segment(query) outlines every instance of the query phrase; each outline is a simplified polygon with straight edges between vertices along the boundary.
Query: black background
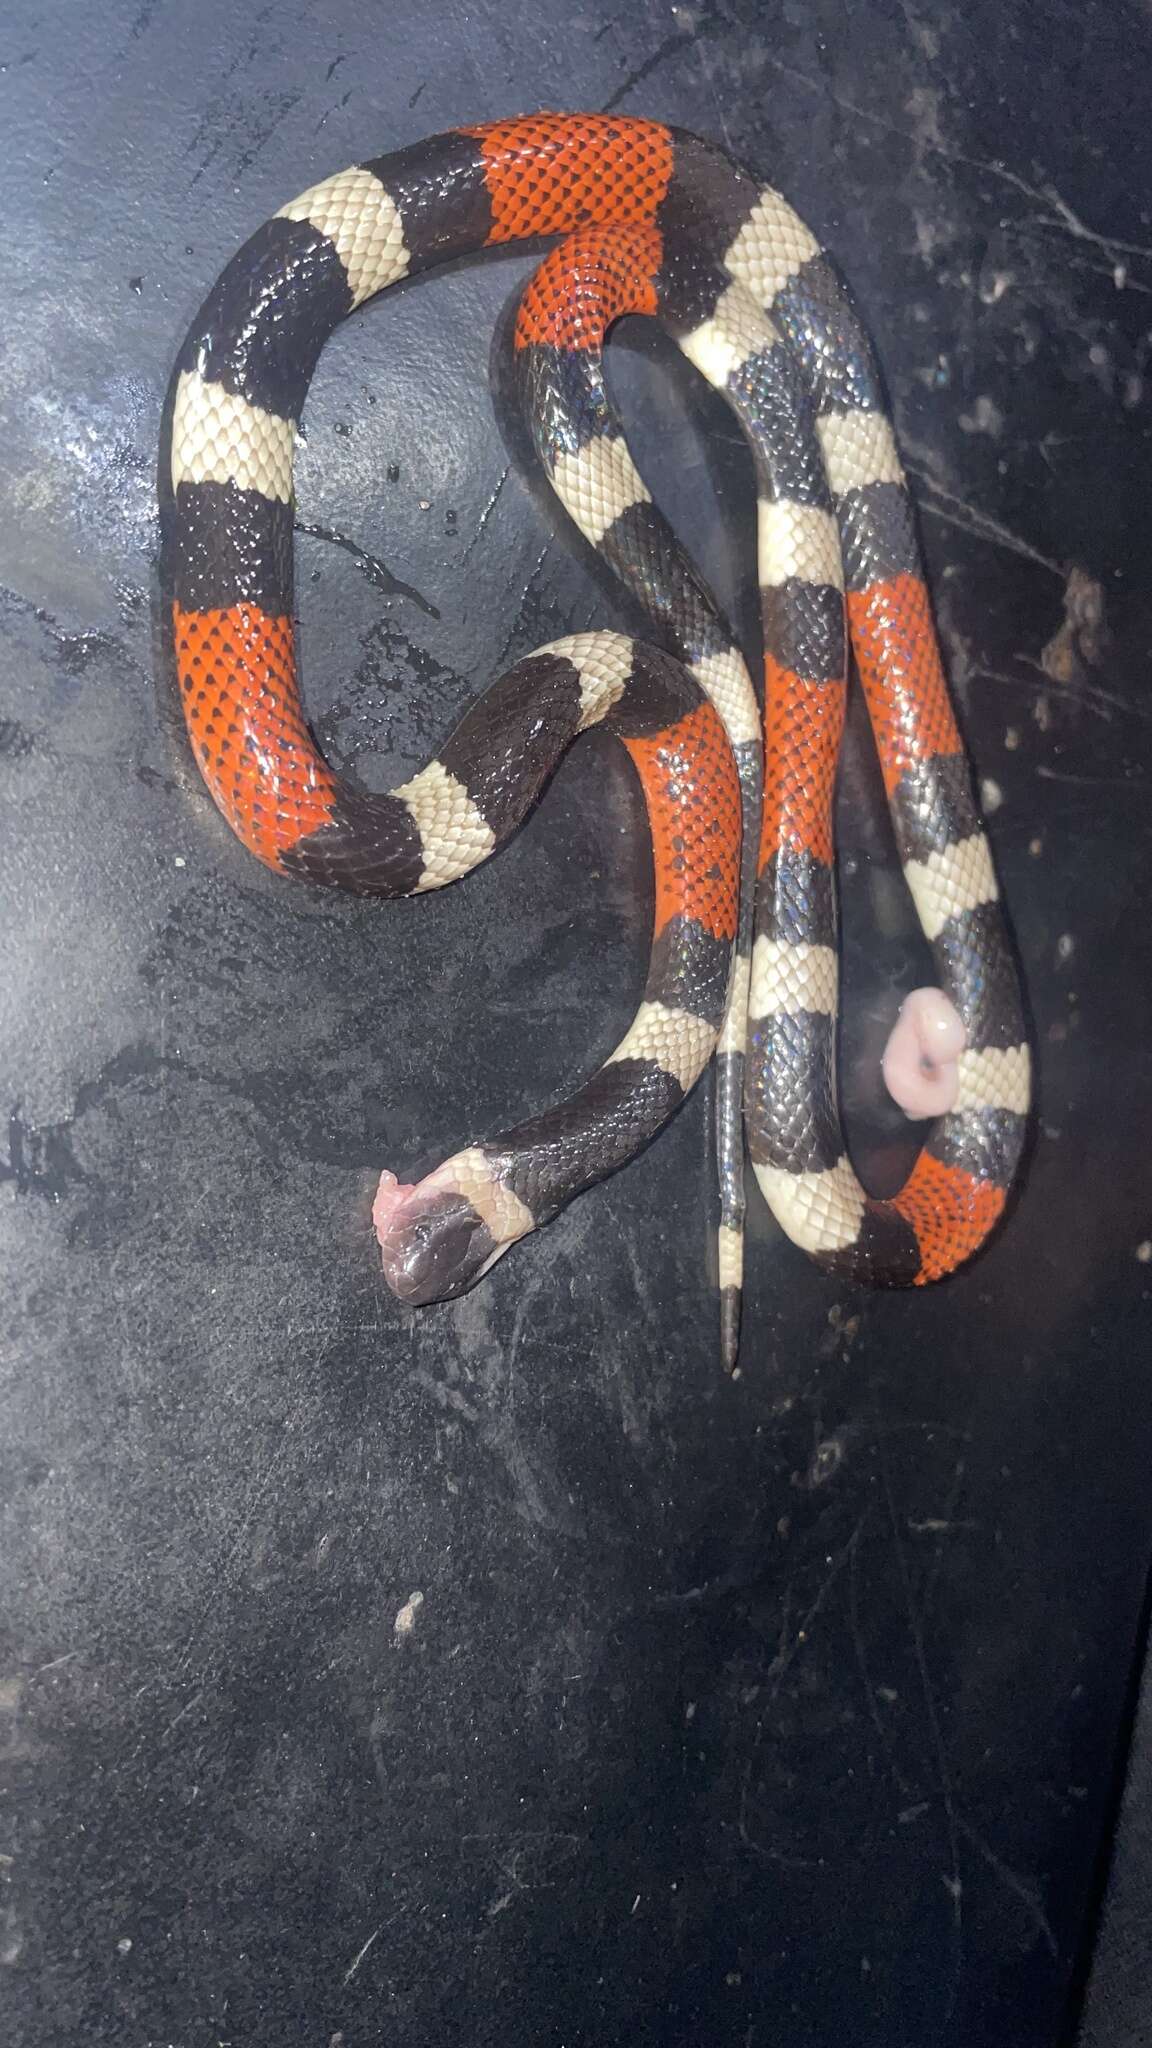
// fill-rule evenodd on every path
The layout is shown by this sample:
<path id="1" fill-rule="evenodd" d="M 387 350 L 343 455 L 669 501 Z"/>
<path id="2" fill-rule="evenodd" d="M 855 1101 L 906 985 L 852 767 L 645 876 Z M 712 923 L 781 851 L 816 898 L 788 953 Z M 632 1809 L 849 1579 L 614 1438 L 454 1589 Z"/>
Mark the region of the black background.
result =
<path id="1" fill-rule="evenodd" d="M 1146 13 L 1140 6 L 813 4 L 397 6 L 107 0 L 98 8 L 10 0 L 0 32 L 5 245 L 0 381 L 3 1183 L 1 1990 L 13 2043 L 431 2048 L 440 2043 L 987 2044 L 1060 2038 L 1106 1827 L 1150 1536 L 1148 938 L 1148 361 L 1152 307 Z M 918 502 L 938 617 L 1024 962 L 1039 1062 L 1038 1137 L 1017 1214 L 970 1273 L 927 1295 L 870 1298 L 818 1275 L 753 1202 L 745 1352 L 734 1384 L 717 1367 L 705 1089 L 644 1158 L 511 1255 L 465 1300 L 410 1317 L 379 1281 L 368 1222 L 375 1170 L 438 1156 L 564 1091 L 615 1042 L 641 987 L 652 888 L 626 770 L 594 741 L 578 749 L 519 841 L 460 887 L 394 907 L 343 901 L 263 873 L 216 818 L 187 755 L 157 629 L 155 463 L 162 395 L 185 326 L 235 245 L 296 191 L 348 163 L 452 125 L 545 106 L 617 107 L 698 128 L 782 187 L 847 269 L 880 349 Z M 398 290 L 347 323 L 320 363 L 299 458 L 299 597 L 308 706 L 331 757 L 377 788 L 404 779 L 500 665 L 558 633 L 631 620 L 510 458 L 492 402 L 491 339 L 529 260 L 517 255 Z M 844 775 L 841 838 L 848 926 L 844 1074 L 856 1149 L 878 1183 L 900 1172 L 908 1142 L 878 1099 L 879 1049 L 920 958 L 859 732 Z M 742 618 L 751 564 L 749 469 L 733 425 L 638 323 L 615 346 L 613 375 L 645 472 Z"/>

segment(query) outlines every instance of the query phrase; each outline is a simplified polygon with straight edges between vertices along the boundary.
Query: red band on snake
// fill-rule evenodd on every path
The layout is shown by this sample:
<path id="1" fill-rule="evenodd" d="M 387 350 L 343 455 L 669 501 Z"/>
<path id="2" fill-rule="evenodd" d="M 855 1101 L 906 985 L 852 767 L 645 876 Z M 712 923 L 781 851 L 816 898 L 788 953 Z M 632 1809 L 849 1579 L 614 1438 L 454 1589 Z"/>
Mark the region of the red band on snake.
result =
<path id="1" fill-rule="evenodd" d="M 418 1304 L 462 1292 L 510 1246 L 652 1140 L 719 1048 L 717 1099 L 725 1356 L 735 1358 L 744 1204 L 741 1117 L 758 1183 L 788 1234 L 829 1270 L 877 1285 L 925 1284 L 970 1258 L 999 1218 L 1020 1156 L 1029 1102 L 1029 1057 L 1012 954 L 939 657 L 908 497 L 870 346 L 836 268 L 786 202 L 704 141 L 654 122 L 547 113 L 444 134 L 323 180 L 262 227 L 231 262 L 195 320 L 177 365 L 164 453 L 165 547 L 182 703 L 197 762 L 226 821 L 257 857 L 283 874 L 386 897 L 439 887 L 464 875 L 508 839 L 579 732 L 601 723 L 622 741 L 641 780 L 652 836 L 657 912 L 644 1002 L 615 1055 L 566 1102 L 456 1155 L 413 1189 L 383 1175 L 375 1212 L 386 1277 L 400 1298 Z M 528 659 L 492 685 L 421 772 L 384 796 L 339 778 L 314 743 L 301 702 L 294 655 L 292 451 L 304 397 L 322 345 L 340 320 L 391 283 L 489 245 L 562 235 L 524 292 L 516 332 L 516 378 L 542 463 L 564 507 L 645 608 L 654 647 L 612 634 L 574 636 Z M 850 642 L 860 671 L 905 874 L 936 963 L 942 998 L 910 1013 L 892 1042 L 891 1072 L 919 1054 L 949 1077 L 952 1106 L 933 1125 L 907 1184 L 891 1202 L 869 1199 L 850 1166 L 835 1107 L 837 973 L 832 806 Z M 601 356 L 610 325 L 626 312 L 657 317 L 740 419 L 755 461 L 764 642 L 764 713 L 723 618 L 645 489 L 605 389 Z"/>

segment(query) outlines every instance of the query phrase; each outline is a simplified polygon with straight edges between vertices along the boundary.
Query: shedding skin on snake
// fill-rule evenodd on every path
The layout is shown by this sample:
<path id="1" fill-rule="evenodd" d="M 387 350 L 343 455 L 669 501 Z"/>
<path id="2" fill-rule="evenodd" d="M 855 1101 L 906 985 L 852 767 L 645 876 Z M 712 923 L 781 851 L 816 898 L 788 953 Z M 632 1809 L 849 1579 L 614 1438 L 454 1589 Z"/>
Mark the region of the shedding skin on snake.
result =
<path id="1" fill-rule="evenodd" d="M 654 122 L 548 113 L 451 132 L 336 174 L 288 205 L 234 257 L 194 323 L 177 364 L 165 452 L 165 548 L 182 703 L 196 758 L 219 809 L 251 852 L 281 873 L 389 897 L 439 887 L 464 875 L 510 836 L 578 732 L 601 722 L 625 745 L 639 776 L 652 832 L 656 904 L 652 959 L 642 1007 L 616 1054 L 566 1103 L 458 1154 L 412 1189 L 383 1174 L 373 1213 L 388 1285 L 409 1303 L 445 1298 L 471 1285 L 508 1247 L 636 1153 L 667 1121 L 721 1042 L 717 1094 L 723 1347 L 733 1362 L 739 1325 L 743 1204 L 741 1113 L 757 1181 L 786 1232 L 826 1269 L 877 1285 L 924 1285 L 971 1257 L 1000 1218 L 1020 1156 L 1029 1104 L 1029 1061 L 1016 976 L 963 748 L 946 693 L 905 485 L 869 344 L 835 268 L 787 203 L 704 141 Z M 292 612 L 292 447 L 309 380 L 324 342 L 341 319 L 391 283 L 481 248 L 562 234 L 524 294 L 516 332 L 517 374 L 544 468 L 572 517 L 641 601 L 660 651 L 614 635 L 578 635 L 522 662 L 488 690 L 426 768 L 386 796 L 343 783 L 314 745 L 298 694 Z M 886 1203 L 869 1198 L 850 1167 L 835 1105 L 837 970 L 832 815 L 849 639 L 860 671 L 905 874 L 942 985 L 907 1002 L 885 1057 L 886 1078 L 908 1114 L 937 1116 L 905 1187 Z M 625 311 L 656 316 L 740 418 L 756 464 L 765 679 L 763 726 L 747 669 L 711 599 L 647 494 L 604 390 L 600 352 L 609 327 Z"/>

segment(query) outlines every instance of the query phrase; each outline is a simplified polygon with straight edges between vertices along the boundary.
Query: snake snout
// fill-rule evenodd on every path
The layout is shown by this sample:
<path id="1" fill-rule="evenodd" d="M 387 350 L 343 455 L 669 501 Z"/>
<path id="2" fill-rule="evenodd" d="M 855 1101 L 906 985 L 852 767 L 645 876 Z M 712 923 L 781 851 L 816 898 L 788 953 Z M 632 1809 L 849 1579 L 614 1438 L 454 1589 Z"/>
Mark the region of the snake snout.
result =
<path id="1" fill-rule="evenodd" d="M 463 1293 L 478 1277 L 498 1249 L 482 1218 L 462 1194 L 445 1190 L 423 1194 L 418 1186 L 398 1206 L 379 1235 L 383 1272 L 390 1290 L 409 1306 L 422 1306 Z"/>

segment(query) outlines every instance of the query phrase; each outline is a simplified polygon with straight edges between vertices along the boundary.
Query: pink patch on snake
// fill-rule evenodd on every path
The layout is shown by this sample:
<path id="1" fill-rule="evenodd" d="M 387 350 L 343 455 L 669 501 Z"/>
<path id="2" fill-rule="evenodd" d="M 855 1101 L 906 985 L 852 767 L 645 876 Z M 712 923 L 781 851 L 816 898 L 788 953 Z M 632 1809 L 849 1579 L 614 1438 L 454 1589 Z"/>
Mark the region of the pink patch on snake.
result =
<path id="1" fill-rule="evenodd" d="M 396 1297 L 412 1307 L 453 1298 L 467 1289 L 501 1255 L 513 1238 L 493 1240 L 485 1220 L 459 1182 L 476 1168 L 470 1154 L 453 1156 L 415 1185 L 399 1183 L 391 1172 L 382 1172 L 372 1212 L 385 1281 Z"/>
<path id="2" fill-rule="evenodd" d="M 958 1060 L 966 1045 L 965 1025 L 950 1000 L 936 987 L 917 989 L 905 999 L 883 1055 L 883 1074 L 889 1093 L 910 1119 L 924 1119 L 948 1113 L 955 1104 L 959 1087 Z"/>
<path id="3" fill-rule="evenodd" d="M 397 1257 L 396 1241 L 393 1233 L 417 1184 L 402 1184 L 394 1174 L 385 1169 L 381 1174 L 372 1209 L 373 1227 L 381 1250 L 386 1279 L 392 1284 L 390 1265 Z"/>

